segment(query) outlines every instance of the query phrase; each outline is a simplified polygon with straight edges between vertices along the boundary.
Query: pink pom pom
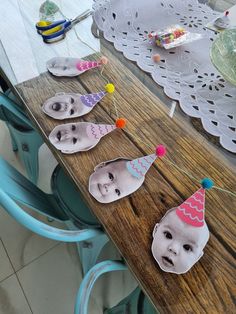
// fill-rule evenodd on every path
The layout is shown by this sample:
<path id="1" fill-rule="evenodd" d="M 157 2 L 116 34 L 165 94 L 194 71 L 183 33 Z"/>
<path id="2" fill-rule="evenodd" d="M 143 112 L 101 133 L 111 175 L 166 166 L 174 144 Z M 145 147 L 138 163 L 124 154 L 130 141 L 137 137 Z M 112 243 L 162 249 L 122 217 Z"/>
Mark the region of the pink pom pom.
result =
<path id="1" fill-rule="evenodd" d="M 163 157 L 166 153 L 166 149 L 164 145 L 158 145 L 156 148 L 156 155 L 159 157 Z"/>
<path id="2" fill-rule="evenodd" d="M 108 62 L 108 58 L 104 56 L 102 56 L 100 60 L 100 62 L 102 65 L 106 65 Z"/>
<path id="3" fill-rule="evenodd" d="M 155 56 L 154 54 L 152 58 L 154 62 L 160 62 L 161 58 L 162 57 L 158 54 L 155 54 Z"/>

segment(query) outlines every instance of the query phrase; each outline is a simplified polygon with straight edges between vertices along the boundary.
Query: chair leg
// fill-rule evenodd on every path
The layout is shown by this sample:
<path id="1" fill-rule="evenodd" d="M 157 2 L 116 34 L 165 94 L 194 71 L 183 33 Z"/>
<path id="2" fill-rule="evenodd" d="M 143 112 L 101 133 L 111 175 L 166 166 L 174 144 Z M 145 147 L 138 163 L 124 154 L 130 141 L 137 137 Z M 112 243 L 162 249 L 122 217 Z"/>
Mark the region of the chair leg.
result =
<path id="1" fill-rule="evenodd" d="M 105 234 L 98 237 L 92 239 L 88 241 L 84 241 L 79 243 L 77 243 L 78 253 L 79 251 L 80 259 L 82 264 L 83 276 L 95 265 L 99 255 L 102 249 L 109 240 L 107 236 Z"/>

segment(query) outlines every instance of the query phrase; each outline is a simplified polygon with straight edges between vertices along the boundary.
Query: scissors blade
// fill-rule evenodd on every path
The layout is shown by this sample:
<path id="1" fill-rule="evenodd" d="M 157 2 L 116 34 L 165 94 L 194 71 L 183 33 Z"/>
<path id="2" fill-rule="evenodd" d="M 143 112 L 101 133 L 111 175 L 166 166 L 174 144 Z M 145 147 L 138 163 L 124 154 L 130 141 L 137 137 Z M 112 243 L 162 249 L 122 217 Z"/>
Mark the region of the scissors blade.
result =
<path id="1" fill-rule="evenodd" d="M 85 19 L 91 15 L 92 15 L 93 11 L 89 9 L 83 12 L 83 13 L 71 20 L 71 22 L 73 25 L 80 22 Z"/>

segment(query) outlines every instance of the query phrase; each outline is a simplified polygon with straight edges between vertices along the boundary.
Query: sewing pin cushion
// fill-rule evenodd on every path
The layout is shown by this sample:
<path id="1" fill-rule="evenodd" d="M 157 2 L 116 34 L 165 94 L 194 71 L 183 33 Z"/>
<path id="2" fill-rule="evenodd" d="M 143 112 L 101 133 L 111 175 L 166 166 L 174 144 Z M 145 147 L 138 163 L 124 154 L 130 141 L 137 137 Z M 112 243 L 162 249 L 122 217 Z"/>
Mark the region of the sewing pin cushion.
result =
<path id="1" fill-rule="evenodd" d="M 213 182 L 210 179 L 206 178 L 202 180 L 202 187 L 178 207 L 170 209 L 164 216 L 159 223 L 156 224 L 153 231 L 153 240 L 151 248 L 152 253 L 155 259 L 162 270 L 170 273 L 183 274 L 190 270 L 193 265 L 203 256 L 203 250 L 209 239 L 209 231 L 204 217 L 205 207 L 205 189 L 209 189 L 213 186 Z"/>
<path id="2" fill-rule="evenodd" d="M 137 159 L 131 160 L 122 157 L 104 162 L 101 163 L 94 168 L 94 171 L 91 175 L 89 179 L 89 191 L 96 200 L 101 203 L 109 203 L 117 200 L 129 195 L 139 189 L 143 183 L 145 179 L 145 175 L 157 157 L 161 157 L 164 156 L 166 151 L 164 145 L 159 145 L 156 149 L 156 153 L 147 156 L 141 157 Z"/>

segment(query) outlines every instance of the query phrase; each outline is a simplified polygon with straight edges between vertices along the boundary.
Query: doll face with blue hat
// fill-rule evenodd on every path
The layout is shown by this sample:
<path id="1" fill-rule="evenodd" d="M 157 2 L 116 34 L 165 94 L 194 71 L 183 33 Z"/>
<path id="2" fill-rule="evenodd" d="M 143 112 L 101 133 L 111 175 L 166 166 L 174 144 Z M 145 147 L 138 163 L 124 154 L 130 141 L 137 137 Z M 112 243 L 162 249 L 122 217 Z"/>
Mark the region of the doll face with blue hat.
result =
<path id="1" fill-rule="evenodd" d="M 124 197 L 134 192 L 141 187 L 145 179 L 145 175 L 157 157 L 160 157 L 164 155 L 164 148 L 160 145 L 155 154 L 150 155 L 133 160 L 129 160 L 124 158 L 120 158 L 102 163 L 95 167 L 94 171 L 89 180 L 89 191 L 96 200 L 102 203 L 109 203 L 115 201 Z"/>

